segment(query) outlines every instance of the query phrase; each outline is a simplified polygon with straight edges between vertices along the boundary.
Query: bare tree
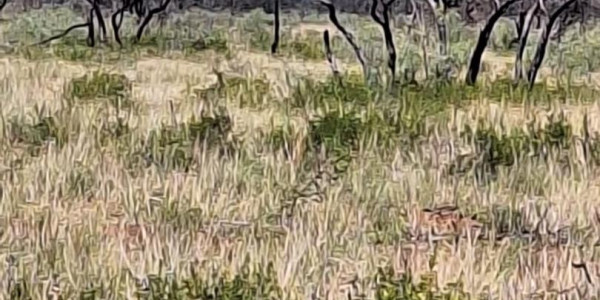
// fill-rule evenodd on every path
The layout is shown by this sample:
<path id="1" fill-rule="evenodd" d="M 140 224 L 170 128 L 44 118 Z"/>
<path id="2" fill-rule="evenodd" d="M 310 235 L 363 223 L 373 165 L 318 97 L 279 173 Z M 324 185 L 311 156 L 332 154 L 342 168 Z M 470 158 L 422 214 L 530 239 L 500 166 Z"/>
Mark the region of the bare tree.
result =
<path id="1" fill-rule="evenodd" d="M 127 10 L 131 10 L 136 1 L 140 1 L 138 0 L 123 0 L 123 5 L 116 11 L 111 15 L 111 22 L 113 30 L 114 37 L 117 43 L 122 47 L 122 42 L 120 36 L 120 30 L 122 23 L 124 15 L 124 14 Z"/>
<path id="2" fill-rule="evenodd" d="M 2 11 L 6 5 L 7 4 L 7 0 L 1 0 L 0 3 L 0 11 Z"/>
<path id="3" fill-rule="evenodd" d="M 442 56 L 446 56 L 448 52 L 447 28 L 446 23 L 446 17 L 447 7 L 444 1 L 440 0 L 424 0 L 429 6 L 432 11 L 435 20 L 436 28 L 438 33 L 439 45 L 439 54 Z"/>
<path id="4" fill-rule="evenodd" d="M 545 10 L 542 0 L 536 0 L 533 5 L 529 8 L 523 17 L 520 28 L 518 28 L 518 48 L 516 53 L 514 69 L 514 74 L 513 79 L 515 83 L 521 80 L 523 75 L 523 71 L 522 60 L 528 37 L 534 17 L 534 16 L 540 8 Z"/>
<path id="5" fill-rule="evenodd" d="M 145 17 L 142 22 L 138 28 L 136 35 L 136 41 L 138 42 L 140 41 L 145 29 L 152 19 L 154 15 L 158 14 L 166 10 L 171 1 L 172 0 L 162 0 L 160 5 L 158 7 L 151 9 Z M 134 5 L 134 7 L 138 12 L 138 16 L 141 12 L 143 15 L 143 11 L 142 7 L 141 9 L 142 1 L 137 1 L 136 4 L 138 5 Z"/>
<path id="6" fill-rule="evenodd" d="M 88 36 L 86 42 L 89 47 L 95 47 L 94 26 L 93 21 L 95 14 L 95 7 L 92 7 L 89 12 L 87 17 L 87 21 L 84 23 L 74 25 L 68 28 L 60 34 L 53 36 L 33 45 L 42 45 L 61 38 L 67 35 L 72 31 L 76 29 L 83 28 L 88 28 Z"/>
<path id="7" fill-rule="evenodd" d="M 387 50 L 388 54 L 388 66 L 390 69 L 393 83 L 395 79 L 396 63 L 396 52 L 392 34 L 390 26 L 389 11 L 390 6 L 396 1 L 394 0 L 381 0 L 382 2 L 383 10 L 382 14 L 383 18 L 380 18 L 377 13 L 377 5 L 379 0 L 373 0 L 371 8 L 371 16 L 377 24 L 378 24 L 382 27 Z"/>
<path id="8" fill-rule="evenodd" d="M 569 0 L 560 6 L 559 6 L 557 10 L 551 15 L 545 27 L 543 27 L 533 61 L 528 73 L 529 89 L 532 89 L 535 82 L 536 77 L 540 67 L 543 61 L 545 54 L 551 31 L 553 26 L 556 21 L 560 16 L 571 4 L 575 3 L 576 0 Z"/>
<path id="9" fill-rule="evenodd" d="M 271 46 L 271 53 L 274 54 L 277 52 L 278 44 L 279 46 L 280 32 L 280 0 L 273 0 L 274 2 L 274 38 L 273 42 Z"/>
<path id="10" fill-rule="evenodd" d="M 351 45 L 363 69 L 365 80 L 367 80 L 367 68 L 366 63 L 362 49 L 358 45 L 355 40 L 353 35 L 342 26 L 337 18 L 336 11 L 335 7 L 330 0 L 320 0 L 320 3 L 325 6 L 328 10 L 329 14 L 329 19 L 344 36 L 349 44 Z"/>
<path id="11" fill-rule="evenodd" d="M 107 35 L 107 32 L 106 27 L 102 13 L 99 6 L 97 2 L 97 0 L 87 0 L 87 2 L 92 6 L 94 13 L 95 11 L 95 16 L 98 21 L 98 26 L 99 24 L 101 32 L 100 37 L 100 41 L 104 41 Z"/>
<path id="12" fill-rule="evenodd" d="M 468 69 L 466 77 L 466 84 L 473 85 L 476 81 L 480 68 L 482 56 L 487 45 L 495 24 L 501 16 L 505 14 L 510 6 L 518 1 L 523 1 L 521 0 L 509 0 L 500 6 L 498 6 L 498 3 L 494 1 L 495 7 L 495 11 L 489 19 L 481 31 L 479 36 L 478 41 L 474 49 Z"/>
<path id="13" fill-rule="evenodd" d="M 326 57 L 326 58 L 330 65 L 333 74 L 338 80 L 340 84 L 343 84 L 340 77 L 340 73 L 335 62 L 335 59 L 332 52 L 330 42 L 329 31 L 326 29 L 323 34 L 323 38 Z"/>

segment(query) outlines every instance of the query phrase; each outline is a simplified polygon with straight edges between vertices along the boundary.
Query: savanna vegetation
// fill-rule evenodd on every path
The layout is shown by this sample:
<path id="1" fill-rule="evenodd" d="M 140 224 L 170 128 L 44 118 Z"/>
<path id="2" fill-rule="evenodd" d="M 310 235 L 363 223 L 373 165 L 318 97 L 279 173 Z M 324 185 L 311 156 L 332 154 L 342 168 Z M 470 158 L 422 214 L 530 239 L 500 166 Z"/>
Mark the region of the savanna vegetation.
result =
<path id="1" fill-rule="evenodd" d="M 597 209 L 600 191 L 600 55 L 600 34 L 596 0 L 547 0 L 459 1 L 411 0 L 327 1 L 241 0 L 229 1 L 161 0 L 0 1 L 0 299 L 446 299 L 595 299 L 600 291 L 600 213 Z"/>

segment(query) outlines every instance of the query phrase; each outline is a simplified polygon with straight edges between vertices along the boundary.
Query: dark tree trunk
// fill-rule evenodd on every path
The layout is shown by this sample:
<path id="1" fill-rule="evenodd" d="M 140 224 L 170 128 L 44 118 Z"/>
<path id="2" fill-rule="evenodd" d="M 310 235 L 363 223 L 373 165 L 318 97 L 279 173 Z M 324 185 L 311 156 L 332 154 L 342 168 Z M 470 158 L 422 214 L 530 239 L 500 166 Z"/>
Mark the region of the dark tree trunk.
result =
<path id="1" fill-rule="evenodd" d="M 379 24 L 383 28 L 384 37 L 388 54 L 388 66 L 391 72 L 392 80 L 391 82 L 393 83 L 395 79 L 396 62 L 397 58 L 393 36 L 390 26 L 389 17 L 389 8 L 396 0 L 390 0 L 386 3 L 384 0 L 383 5 L 383 20 L 377 14 L 377 4 L 379 0 L 373 0 L 373 3 L 371 7 L 371 15 L 375 22 Z"/>
<path id="2" fill-rule="evenodd" d="M 551 31 L 554 24 L 561 14 L 563 12 L 572 4 L 577 0 L 569 0 L 561 5 L 551 16 L 548 22 L 544 28 L 541 34 L 533 61 L 528 73 L 529 88 L 530 90 L 533 88 L 537 74 L 545 56 L 545 54 Z"/>
<path id="3" fill-rule="evenodd" d="M 99 26 L 101 31 L 100 32 L 100 40 L 103 41 L 107 35 L 106 25 L 99 6 L 97 2 L 97 0 L 88 0 L 88 2 L 92 6 L 95 13 L 95 16 L 98 21 Z"/>
<path id="4" fill-rule="evenodd" d="M 481 32 L 477 43 L 473 53 L 471 59 L 465 80 L 468 85 L 473 85 L 476 81 L 480 68 L 482 56 L 487 45 L 492 31 L 496 23 L 503 14 L 505 14 L 510 6 L 520 0 L 508 0 L 497 9 L 488 20 Z"/>
<path id="5" fill-rule="evenodd" d="M 320 3 L 326 7 L 327 7 L 329 14 L 329 19 L 344 36 L 349 44 L 351 45 L 354 50 L 357 57 L 363 69 L 364 76 L 366 81 L 368 76 L 366 63 L 362 49 L 358 45 L 355 40 L 353 35 L 342 26 L 337 18 L 335 6 L 331 2 L 330 0 L 320 0 Z"/>
<path id="6" fill-rule="evenodd" d="M 273 42 L 271 46 L 271 53 L 274 54 L 277 52 L 278 44 L 279 46 L 280 32 L 280 0 L 273 0 L 274 2 L 274 38 Z"/>
<path id="7" fill-rule="evenodd" d="M 145 29 L 151 20 L 153 16 L 161 12 L 165 11 L 169 4 L 170 4 L 171 0 L 164 0 L 164 2 L 158 7 L 150 10 L 142 22 L 138 29 L 136 36 L 136 41 L 138 42 L 140 41 Z M 143 9 L 139 7 L 135 6 L 138 16 L 141 12 L 143 15 Z M 136 3 L 142 3 L 142 1 L 140 1 Z"/>
<path id="8" fill-rule="evenodd" d="M 537 0 L 533 5 L 527 12 L 523 20 L 522 26 L 520 31 L 518 35 L 519 37 L 519 41 L 518 49 L 516 54 L 514 70 L 514 77 L 513 79 L 515 83 L 521 80 L 523 75 L 523 71 L 522 60 L 528 37 L 535 14 L 539 8 L 539 3 Z"/>

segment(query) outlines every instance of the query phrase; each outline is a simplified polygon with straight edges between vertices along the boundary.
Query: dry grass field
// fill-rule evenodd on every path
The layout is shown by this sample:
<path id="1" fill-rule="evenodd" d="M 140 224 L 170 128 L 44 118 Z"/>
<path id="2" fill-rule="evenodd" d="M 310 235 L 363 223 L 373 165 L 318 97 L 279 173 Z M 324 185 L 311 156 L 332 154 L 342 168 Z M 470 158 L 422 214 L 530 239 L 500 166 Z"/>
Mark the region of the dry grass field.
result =
<path id="1" fill-rule="evenodd" d="M 192 10 L 152 24 L 139 45 L 127 40 L 136 30 L 132 18 L 125 18 L 122 50 L 111 41 L 89 49 L 82 31 L 40 47 L 32 44 L 77 22 L 81 18 L 65 7 L 4 14 L 0 29 L 0 299 L 580 299 L 596 299 L 600 292 L 600 197 L 600 107 L 597 102 L 600 89 L 600 27 L 590 26 L 583 36 L 575 24 L 559 44 L 552 41 L 538 81 L 532 90 L 510 84 L 514 50 L 506 44 L 514 34 L 510 24 L 499 21 L 484 57 L 480 81 L 474 86 L 466 86 L 462 80 L 478 31 L 451 19 L 449 57 L 454 72 L 448 81 L 426 78 L 423 52 L 433 66 L 436 61 L 435 33 L 409 30 L 400 24 L 394 28 L 399 59 L 399 79 L 414 71 L 417 84 L 405 82 L 388 89 L 382 84 L 366 84 L 352 50 L 324 16 L 282 15 L 281 53 L 269 54 L 272 33 L 270 17 L 258 11 L 234 16 Z M 379 27 L 366 17 L 339 15 L 340 21 L 357 37 L 380 80 L 385 81 L 385 49 Z M 334 54 L 343 75 L 335 80 L 323 52 L 322 29 L 330 28 Z M 531 57 L 539 31 L 533 29 L 525 57 Z M 419 46 L 420 39 L 430 39 L 425 53 Z"/>

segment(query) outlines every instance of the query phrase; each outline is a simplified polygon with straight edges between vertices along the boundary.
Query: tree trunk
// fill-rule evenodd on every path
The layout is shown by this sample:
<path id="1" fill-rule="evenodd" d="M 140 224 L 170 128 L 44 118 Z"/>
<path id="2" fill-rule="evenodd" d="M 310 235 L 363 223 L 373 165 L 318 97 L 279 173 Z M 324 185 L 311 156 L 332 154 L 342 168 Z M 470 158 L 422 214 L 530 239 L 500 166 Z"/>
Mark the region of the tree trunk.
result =
<path id="1" fill-rule="evenodd" d="M 545 54 L 551 31 L 554 24 L 559 17 L 561 13 L 565 11 L 568 7 L 577 0 L 569 0 L 561 5 L 551 16 L 548 22 L 548 24 L 544 27 L 540 37 L 532 65 L 531 66 L 528 73 L 529 88 L 530 90 L 533 88 L 537 74 L 545 56 Z"/>
<path id="2" fill-rule="evenodd" d="M 523 21 L 519 35 L 519 46 L 515 57 L 514 76 L 513 80 L 516 83 L 521 80 L 523 75 L 523 71 L 522 60 L 528 37 L 534 17 L 534 14 L 538 11 L 539 7 L 539 2 L 536 1 L 533 5 L 527 12 Z"/>
<path id="3" fill-rule="evenodd" d="M 469 85 L 473 85 L 476 81 L 480 68 L 482 56 L 487 45 L 492 31 L 496 23 L 501 16 L 505 14 L 510 6 L 520 0 L 508 0 L 496 10 L 488 20 L 481 32 L 477 43 L 473 53 L 471 59 L 466 77 L 466 83 Z"/>

